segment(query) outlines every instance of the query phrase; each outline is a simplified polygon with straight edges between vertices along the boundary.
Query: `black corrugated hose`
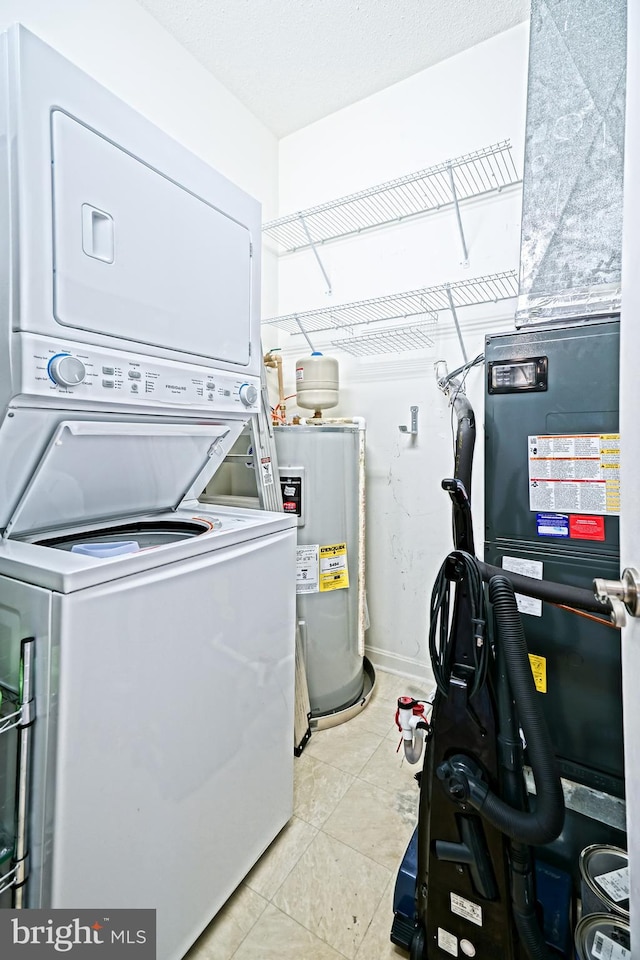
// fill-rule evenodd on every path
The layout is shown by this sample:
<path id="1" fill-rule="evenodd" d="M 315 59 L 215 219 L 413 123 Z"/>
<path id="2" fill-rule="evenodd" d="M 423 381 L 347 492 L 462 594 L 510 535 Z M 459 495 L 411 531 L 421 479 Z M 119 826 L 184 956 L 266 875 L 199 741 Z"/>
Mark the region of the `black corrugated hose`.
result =
<path id="1" fill-rule="evenodd" d="M 446 698 L 449 693 L 454 645 L 452 639 L 452 633 L 456 628 L 455 618 L 450 624 L 450 581 L 447 575 L 450 565 L 458 566 L 461 578 L 466 584 L 468 601 L 475 642 L 473 646 L 474 674 L 468 697 L 470 701 L 486 682 L 489 657 L 489 646 L 485 638 L 486 616 L 482 578 L 477 558 L 462 550 L 455 550 L 448 556 L 439 571 L 435 581 L 431 599 L 430 616 L 429 647 L 433 672 L 438 690 Z"/>
<path id="2" fill-rule="evenodd" d="M 547 946 L 536 912 L 535 887 L 533 873 L 533 862 L 527 845 L 512 841 L 510 847 L 511 892 L 513 918 L 525 954 L 528 960 L 551 960 L 551 954 Z"/>
<path id="3" fill-rule="evenodd" d="M 543 845 L 559 837 L 564 821 L 564 799 L 555 753 L 535 688 L 523 629 L 512 586 L 506 576 L 495 576 L 489 582 L 489 597 L 493 606 L 499 635 L 497 640 L 502 646 L 510 686 L 526 741 L 537 793 L 536 810 L 524 811 L 515 809 L 489 790 L 486 783 L 469 780 L 469 802 L 491 823 L 510 838 L 533 845 Z"/>

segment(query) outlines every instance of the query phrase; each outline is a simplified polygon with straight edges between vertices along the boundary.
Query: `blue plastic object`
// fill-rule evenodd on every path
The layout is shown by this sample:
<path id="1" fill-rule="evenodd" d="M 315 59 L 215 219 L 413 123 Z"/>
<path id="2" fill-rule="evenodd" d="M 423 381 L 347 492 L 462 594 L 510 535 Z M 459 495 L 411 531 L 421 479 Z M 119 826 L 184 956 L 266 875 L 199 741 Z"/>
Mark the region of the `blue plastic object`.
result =
<path id="1" fill-rule="evenodd" d="M 535 865 L 538 908 L 541 913 L 545 939 L 547 943 L 561 958 L 572 958 L 572 880 L 569 874 L 546 863 L 537 858 Z M 417 859 L 418 829 L 416 826 L 397 874 L 394 892 L 393 905 L 394 916 L 404 918 L 411 923 L 415 922 L 415 897 L 417 874 Z"/>
<path id="2" fill-rule="evenodd" d="M 138 541 L 118 541 L 114 542 L 108 542 L 86 543 L 74 544 L 71 548 L 71 552 L 87 556 L 106 559 L 121 555 L 138 552 L 140 549 Z"/>
<path id="3" fill-rule="evenodd" d="M 543 917 L 542 923 L 546 942 L 563 957 L 571 957 L 573 944 L 572 927 L 572 878 L 568 873 L 544 862 L 537 858 L 535 864 L 537 901 Z"/>
<path id="4" fill-rule="evenodd" d="M 413 833 L 398 872 L 394 889 L 393 908 L 394 914 L 400 914 L 413 920 L 415 916 L 415 897 L 417 870 L 418 830 L 417 826 Z"/>

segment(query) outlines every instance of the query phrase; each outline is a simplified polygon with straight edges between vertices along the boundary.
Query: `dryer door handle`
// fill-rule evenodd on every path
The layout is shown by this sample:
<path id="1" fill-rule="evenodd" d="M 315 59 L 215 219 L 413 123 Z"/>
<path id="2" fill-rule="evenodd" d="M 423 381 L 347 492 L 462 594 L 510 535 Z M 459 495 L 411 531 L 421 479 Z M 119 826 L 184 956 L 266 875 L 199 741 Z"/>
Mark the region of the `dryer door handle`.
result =
<path id="1" fill-rule="evenodd" d="M 111 215 L 88 204 L 82 204 L 82 248 L 85 254 L 95 259 L 108 263 L 113 263 L 115 256 L 114 231 L 114 222 Z"/>

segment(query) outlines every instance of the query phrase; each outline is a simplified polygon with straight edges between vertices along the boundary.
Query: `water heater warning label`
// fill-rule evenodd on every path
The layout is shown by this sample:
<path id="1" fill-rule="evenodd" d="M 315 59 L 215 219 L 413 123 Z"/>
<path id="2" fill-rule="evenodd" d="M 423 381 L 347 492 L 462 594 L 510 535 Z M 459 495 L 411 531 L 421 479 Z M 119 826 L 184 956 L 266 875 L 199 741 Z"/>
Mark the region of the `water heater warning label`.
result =
<path id="1" fill-rule="evenodd" d="M 586 515 L 618 515 L 620 511 L 620 434 L 546 435 L 528 437 L 528 455 L 530 510 L 537 512 L 562 512 Z"/>
<path id="2" fill-rule="evenodd" d="M 319 545 L 301 545 L 296 548 L 296 593 L 300 594 L 315 593 L 319 591 Z"/>

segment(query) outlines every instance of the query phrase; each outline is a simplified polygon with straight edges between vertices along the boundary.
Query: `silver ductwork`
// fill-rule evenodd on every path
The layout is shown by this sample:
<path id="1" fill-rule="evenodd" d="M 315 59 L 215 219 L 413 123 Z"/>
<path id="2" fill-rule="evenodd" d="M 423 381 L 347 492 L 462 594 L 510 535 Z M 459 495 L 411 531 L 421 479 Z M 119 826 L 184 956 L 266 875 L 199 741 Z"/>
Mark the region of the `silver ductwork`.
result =
<path id="1" fill-rule="evenodd" d="M 516 314 L 516 325 L 616 314 L 620 311 L 624 126 L 626 61 L 626 0 L 532 0 L 525 153 L 519 299 Z"/>

